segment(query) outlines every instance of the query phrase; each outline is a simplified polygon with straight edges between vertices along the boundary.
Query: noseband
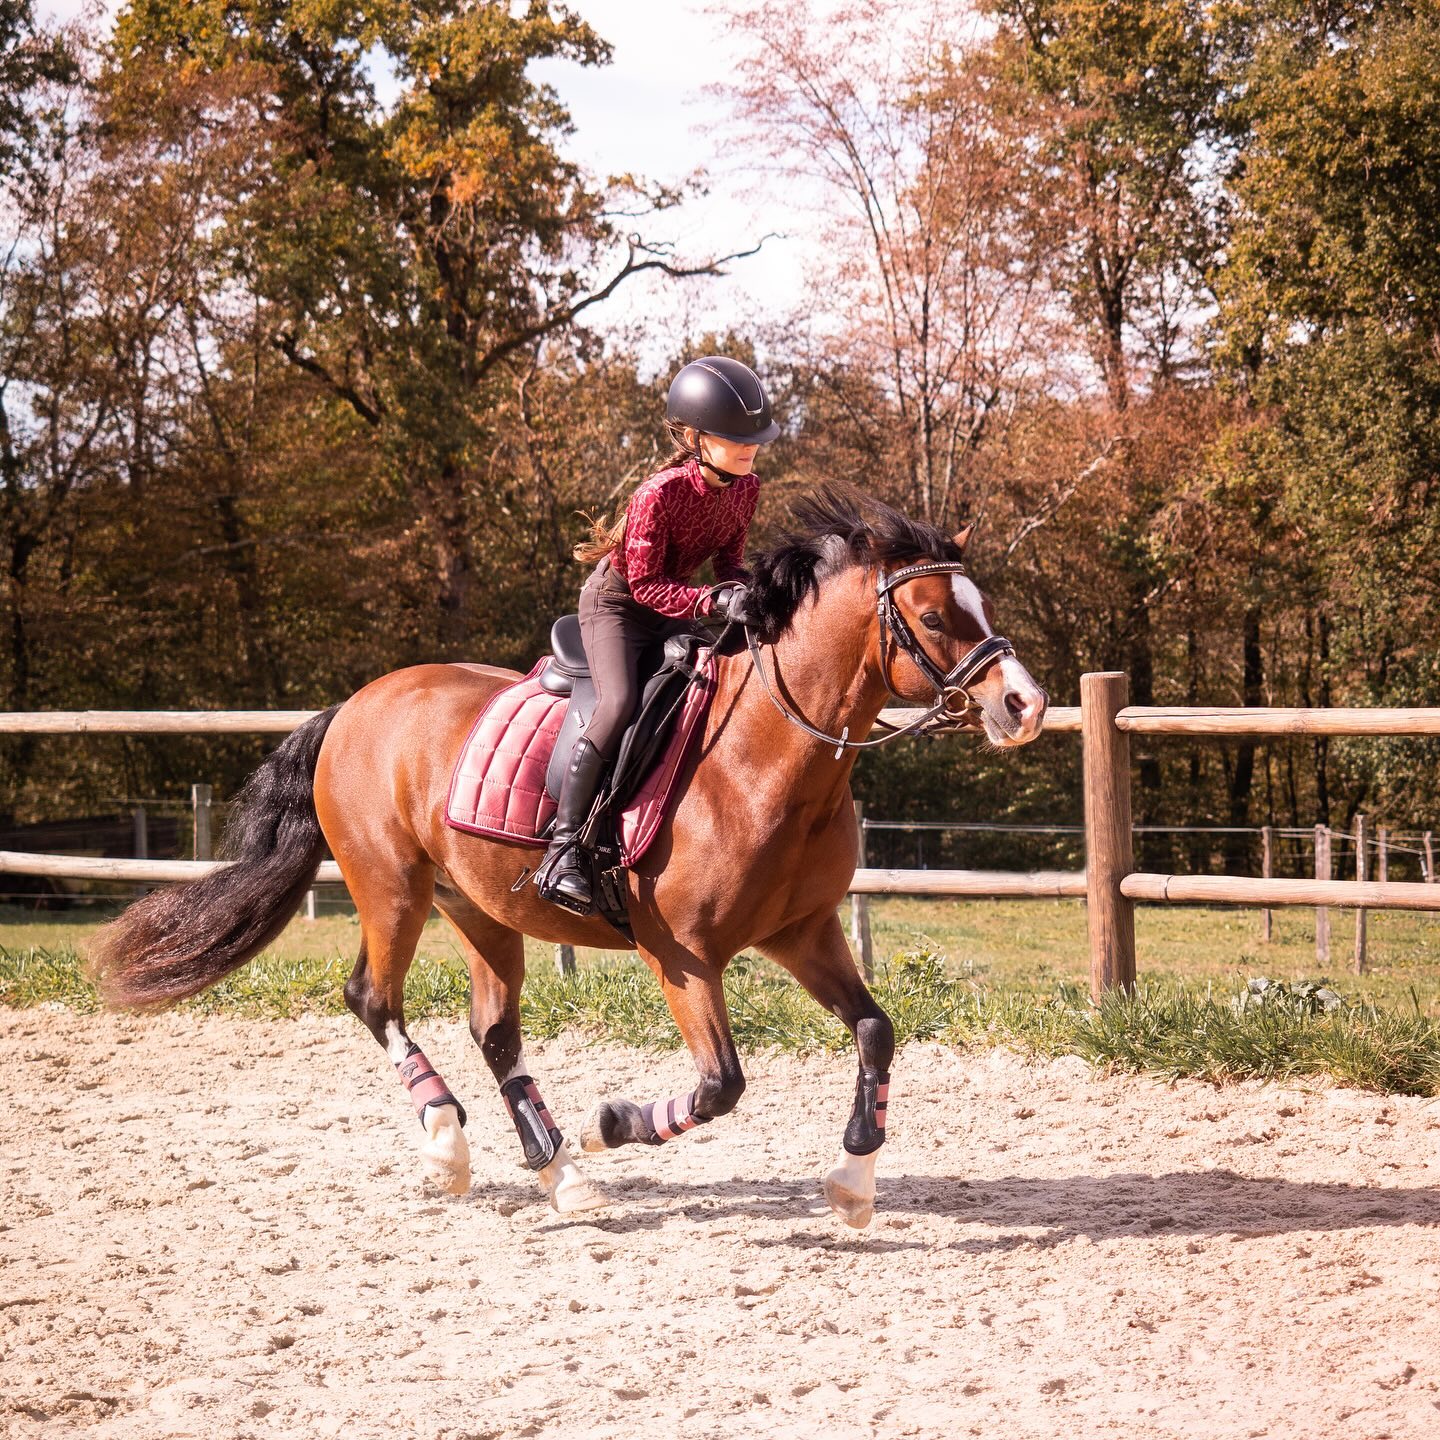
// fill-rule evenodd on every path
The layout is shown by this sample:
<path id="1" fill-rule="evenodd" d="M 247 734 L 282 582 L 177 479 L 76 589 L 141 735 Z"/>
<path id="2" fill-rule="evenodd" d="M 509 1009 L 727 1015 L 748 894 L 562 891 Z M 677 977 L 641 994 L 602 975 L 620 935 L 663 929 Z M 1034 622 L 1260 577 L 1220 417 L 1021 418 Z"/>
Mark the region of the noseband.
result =
<path id="1" fill-rule="evenodd" d="M 888 653 L 901 650 L 935 689 L 935 703 L 912 723 L 902 727 L 890 727 L 878 738 L 857 742 L 849 739 L 847 725 L 838 737 L 824 734 L 788 709 L 773 690 L 763 668 L 756 635 L 748 624 L 744 627 L 751 659 L 767 696 L 786 719 L 817 739 L 834 746 L 837 760 L 848 749 L 870 748 L 907 735 L 957 728 L 977 706 L 967 688 L 997 658 L 1016 655 L 1011 641 L 999 636 L 987 636 L 948 671 L 942 672 L 919 642 L 893 601 L 894 589 L 912 579 L 929 574 L 964 574 L 966 568 L 959 562 L 927 562 L 902 568 L 888 575 L 882 570 L 877 573 L 877 613 L 879 618 L 881 673 L 890 695 L 905 700 L 891 680 Z"/>

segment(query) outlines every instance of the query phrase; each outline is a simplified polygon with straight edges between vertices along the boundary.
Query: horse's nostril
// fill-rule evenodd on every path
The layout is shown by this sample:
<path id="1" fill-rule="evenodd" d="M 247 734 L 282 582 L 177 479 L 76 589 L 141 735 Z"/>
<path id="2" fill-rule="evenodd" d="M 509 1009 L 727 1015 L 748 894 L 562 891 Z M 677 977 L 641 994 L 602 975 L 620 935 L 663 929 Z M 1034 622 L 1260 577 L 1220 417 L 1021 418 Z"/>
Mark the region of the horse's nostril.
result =
<path id="1" fill-rule="evenodd" d="M 1018 691 L 1009 691 L 1005 697 L 1005 705 L 1010 714 L 1018 718 L 1024 714 L 1027 707 L 1024 697 Z"/>

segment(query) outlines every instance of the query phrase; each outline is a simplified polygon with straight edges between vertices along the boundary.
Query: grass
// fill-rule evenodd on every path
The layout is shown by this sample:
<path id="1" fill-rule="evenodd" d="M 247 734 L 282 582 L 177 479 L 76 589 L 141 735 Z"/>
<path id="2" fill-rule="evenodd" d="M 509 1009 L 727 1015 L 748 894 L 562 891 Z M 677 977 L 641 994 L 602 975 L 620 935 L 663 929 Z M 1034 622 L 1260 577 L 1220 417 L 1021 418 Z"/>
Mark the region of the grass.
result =
<path id="1" fill-rule="evenodd" d="M 1342 963 L 1316 974 L 1311 912 L 1276 911 L 1273 942 L 1262 946 L 1254 912 L 1154 907 L 1139 910 L 1137 925 L 1142 982 L 1135 996 L 1112 995 L 1096 1008 L 1087 999 L 1084 908 L 1074 902 L 943 902 L 891 900 L 871 906 L 877 955 L 887 955 L 875 988 L 902 1041 L 917 1039 L 964 1046 L 1002 1045 L 1040 1056 L 1075 1054 L 1104 1069 L 1213 1079 L 1321 1077 L 1370 1089 L 1440 1096 L 1440 927 L 1426 915 L 1371 913 L 1371 969 L 1362 977 L 1346 974 L 1353 919 L 1340 911 L 1332 915 L 1333 955 Z M 567 1032 L 654 1048 L 677 1047 L 680 1038 L 649 972 L 625 953 L 583 952 L 578 975 L 560 978 L 548 947 L 532 944 L 522 1009 L 526 1033 L 544 1038 Z M 359 941 L 353 916 L 293 923 L 269 951 L 186 1006 L 195 1012 L 271 1017 L 344 1012 L 341 991 Z M 0 910 L 0 1003 L 20 1007 L 50 1002 L 92 1011 L 98 1003 L 82 973 L 80 953 L 95 924 Z M 769 962 L 743 955 L 730 967 L 725 984 L 733 1028 L 742 1050 L 837 1051 L 851 1043 L 844 1029 Z M 407 1011 L 413 1017 L 464 1015 L 469 984 L 458 949 L 442 921 L 427 925 L 407 987 Z M 1246 983 L 1261 975 L 1279 983 L 1260 988 Z M 1322 984 L 1335 999 L 1316 998 Z"/>

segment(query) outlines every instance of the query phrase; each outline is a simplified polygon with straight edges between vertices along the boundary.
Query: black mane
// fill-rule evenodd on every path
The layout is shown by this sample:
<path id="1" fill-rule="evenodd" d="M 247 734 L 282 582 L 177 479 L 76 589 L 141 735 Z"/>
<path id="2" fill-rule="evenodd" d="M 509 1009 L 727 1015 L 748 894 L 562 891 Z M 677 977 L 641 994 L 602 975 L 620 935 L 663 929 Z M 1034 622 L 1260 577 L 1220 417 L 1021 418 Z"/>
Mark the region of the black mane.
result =
<path id="1" fill-rule="evenodd" d="M 822 575 L 851 565 L 876 564 L 892 567 L 902 562 L 961 560 L 961 548 L 934 525 L 914 519 L 849 485 L 830 481 L 811 494 L 802 497 L 792 506 L 792 528 L 752 560 L 753 579 L 747 610 L 752 623 L 768 641 L 775 639 L 788 627 L 804 599 L 817 593 Z"/>

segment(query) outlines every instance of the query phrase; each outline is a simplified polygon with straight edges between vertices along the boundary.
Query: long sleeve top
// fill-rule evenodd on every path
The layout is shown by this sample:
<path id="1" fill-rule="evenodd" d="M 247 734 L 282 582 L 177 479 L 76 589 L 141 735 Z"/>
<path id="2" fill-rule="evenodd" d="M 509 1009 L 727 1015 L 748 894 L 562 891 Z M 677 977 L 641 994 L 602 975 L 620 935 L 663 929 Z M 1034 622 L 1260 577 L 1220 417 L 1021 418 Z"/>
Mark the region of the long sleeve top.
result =
<path id="1" fill-rule="evenodd" d="M 629 501 L 624 539 L 610 557 L 612 567 L 626 579 L 632 598 L 664 615 L 675 617 L 709 613 L 711 606 L 705 591 L 689 583 L 699 566 L 713 557 L 717 581 L 750 579 L 742 563 L 745 541 L 758 501 L 759 479 L 754 473 L 741 477 L 724 490 L 707 486 L 697 460 L 692 459 L 682 466 L 660 472 L 640 485 Z"/>

